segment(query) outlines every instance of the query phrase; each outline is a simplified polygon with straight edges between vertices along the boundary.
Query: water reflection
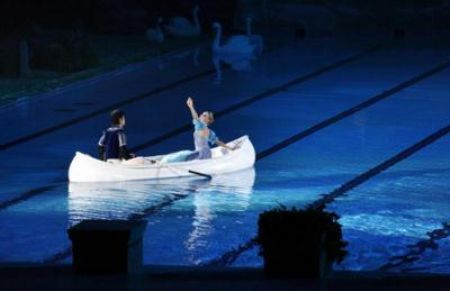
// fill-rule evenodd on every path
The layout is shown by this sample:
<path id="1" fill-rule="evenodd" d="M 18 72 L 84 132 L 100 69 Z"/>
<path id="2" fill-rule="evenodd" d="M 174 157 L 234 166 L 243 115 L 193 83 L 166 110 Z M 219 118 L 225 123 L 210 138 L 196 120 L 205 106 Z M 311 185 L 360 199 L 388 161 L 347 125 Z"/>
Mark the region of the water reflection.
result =
<path id="1" fill-rule="evenodd" d="M 249 169 L 247 170 L 216 177 L 211 182 L 208 188 L 204 188 L 193 196 L 194 214 L 192 225 L 192 230 L 189 234 L 184 244 L 190 255 L 190 261 L 196 265 L 199 258 L 194 251 L 197 250 L 202 251 L 208 243 L 208 238 L 211 232 L 215 229 L 214 220 L 219 212 L 229 213 L 242 212 L 246 211 L 249 205 L 255 179 L 255 169 Z"/>
<path id="2" fill-rule="evenodd" d="M 190 62 L 189 58 L 190 59 L 192 59 L 192 63 L 194 67 L 196 67 L 200 65 L 200 52 L 201 48 L 199 47 L 193 47 L 195 48 L 184 50 L 183 50 L 174 54 L 164 55 L 157 58 L 157 67 L 159 70 L 163 70 L 173 63 L 177 63 L 181 61 L 186 62 Z"/>
<path id="3" fill-rule="evenodd" d="M 233 196 L 238 195 L 232 207 L 244 209 L 249 205 L 248 197 L 251 192 L 255 177 L 254 169 L 226 175 L 216 176 L 211 180 L 194 178 L 170 179 L 151 181 L 137 181 L 106 183 L 69 183 L 69 190 L 68 208 L 69 216 L 69 225 L 73 225 L 84 219 L 129 219 L 142 218 L 180 199 L 186 198 L 191 195 L 195 194 L 196 216 L 201 221 L 201 225 L 210 220 L 208 213 L 210 197 L 205 200 L 206 196 L 200 197 L 205 193 L 229 193 Z"/>
<path id="4" fill-rule="evenodd" d="M 222 64 L 229 66 L 236 71 L 243 71 L 248 72 L 252 69 L 251 65 L 251 61 L 254 59 L 254 55 L 214 55 L 212 59 L 216 72 L 216 76 L 214 82 L 216 84 L 221 84 L 222 80 L 222 69 L 221 71 Z"/>

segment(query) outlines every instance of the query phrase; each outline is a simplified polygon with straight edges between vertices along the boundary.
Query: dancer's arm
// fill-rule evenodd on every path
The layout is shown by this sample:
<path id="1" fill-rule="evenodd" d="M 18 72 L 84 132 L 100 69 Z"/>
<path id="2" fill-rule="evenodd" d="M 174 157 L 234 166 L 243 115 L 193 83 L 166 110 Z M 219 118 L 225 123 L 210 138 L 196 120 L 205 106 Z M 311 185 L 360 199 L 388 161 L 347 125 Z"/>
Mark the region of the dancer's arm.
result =
<path id="1" fill-rule="evenodd" d="M 135 156 L 134 154 L 130 153 L 127 147 L 127 142 L 125 133 L 122 131 L 121 130 L 118 134 L 119 142 L 119 159 L 124 160 L 128 160 L 134 158 Z"/>
<path id="2" fill-rule="evenodd" d="M 105 133 L 104 131 L 98 143 L 98 147 L 99 159 L 101 160 L 105 160 L 105 148 L 104 144 L 105 138 Z"/>
<path id="3" fill-rule="evenodd" d="M 231 151 L 235 150 L 235 148 L 233 147 L 231 147 L 226 144 L 218 139 L 217 139 L 215 143 L 219 146 L 223 147 Z"/>
<path id="4" fill-rule="evenodd" d="M 199 118 L 197 111 L 195 110 L 194 103 L 193 99 L 190 97 L 189 96 L 186 102 L 187 105 L 190 110 L 192 117 L 194 120 L 198 120 Z"/>

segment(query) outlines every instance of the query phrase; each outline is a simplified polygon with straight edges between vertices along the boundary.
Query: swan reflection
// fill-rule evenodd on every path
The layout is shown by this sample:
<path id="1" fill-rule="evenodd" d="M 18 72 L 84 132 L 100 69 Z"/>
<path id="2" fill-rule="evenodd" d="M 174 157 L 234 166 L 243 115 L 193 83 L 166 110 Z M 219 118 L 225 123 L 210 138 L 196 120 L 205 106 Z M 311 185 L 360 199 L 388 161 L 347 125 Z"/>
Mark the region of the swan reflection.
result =
<path id="1" fill-rule="evenodd" d="M 251 63 L 253 56 L 231 55 L 214 55 L 212 61 L 215 67 L 216 75 L 214 82 L 216 84 L 221 84 L 222 80 L 222 67 L 221 69 L 222 64 L 229 66 L 232 70 L 237 71 L 249 72 L 252 68 Z"/>

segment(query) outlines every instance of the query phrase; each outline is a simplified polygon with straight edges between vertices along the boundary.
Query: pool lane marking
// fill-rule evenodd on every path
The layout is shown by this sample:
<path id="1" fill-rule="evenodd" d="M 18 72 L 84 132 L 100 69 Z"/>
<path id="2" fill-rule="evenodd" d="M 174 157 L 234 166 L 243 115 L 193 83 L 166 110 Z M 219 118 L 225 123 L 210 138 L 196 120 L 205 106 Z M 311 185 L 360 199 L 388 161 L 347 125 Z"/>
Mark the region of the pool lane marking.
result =
<path id="1" fill-rule="evenodd" d="M 325 207 L 339 197 L 344 195 L 351 190 L 384 171 L 409 157 L 429 145 L 450 133 L 450 125 L 448 125 L 431 134 L 418 142 L 396 154 L 390 158 L 350 180 L 340 186 L 327 194 L 323 194 L 321 198 L 306 206 L 305 208 L 313 208 L 320 209 Z M 227 252 L 217 258 L 205 263 L 204 265 L 211 266 L 226 266 L 233 263 L 242 253 L 251 249 L 257 245 L 256 238 L 255 236 L 246 242 Z"/>
<path id="2" fill-rule="evenodd" d="M 278 93 L 286 90 L 295 85 L 308 81 L 321 75 L 348 64 L 360 58 L 383 48 L 387 45 L 380 44 L 359 52 L 350 56 L 306 74 L 296 78 L 286 83 L 279 85 L 248 98 L 221 110 L 214 112 L 215 118 L 220 117 L 245 107 Z M 193 124 L 187 123 L 182 126 L 159 136 L 130 149 L 133 151 L 139 151 L 151 146 L 158 144 L 175 136 L 191 130 Z"/>
<path id="3" fill-rule="evenodd" d="M 43 259 L 42 262 L 44 264 L 56 264 L 56 263 L 65 259 L 71 257 L 72 253 L 72 247 L 70 246 L 68 247 L 62 251 Z"/>
<path id="4" fill-rule="evenodd" d="M 403 265 L 417 261 L 420 259 L 420 255 L 424 253 L 428 249 L 435 250 L 439 248 L 439 246 L 436 241 L 450 237 L 450 221 L 448 222 L 443 222 L 441 228 L 435 229 L 427 233 L 430 238 L 420 240 L 416 244 L 412 245 L 408 245 L 409 250 L 406 254 L 398 256 L 393 256 L 388 259 L 389 262 L 381 266 L 378 270 L 385 271 L 402 266 Z"/>
<path id="5" fill-rule="evenodd" d="M 56 181 L 56 182 L 45 186 L 39 187 L 32 189 L 26 191 L 17 197 L 10 199 L 0 203 L 0 211 L 5 209 L 11 206 L 25 201 L 31 198 L 47 192 L 56 188 L 62 184 L 61 181 Z"/>
<path id="6" fill-rule="evenodd" d="M 377 45 L 355 54 L 354 55 L 323 67 L 308 74 L 302 76 L 287 83 L 256 95 L 215 113 L 216 118 L 232 112 L 233 111 L 249 105 L 264 98 L 268 97 L 278 92 L 288 89 L 288 87 L 307 81 L 313 78 L 351 62 L 368 54 L 376 51 L 384 47 L 384 45 Z M 131 148 L 132 151 L 138 151 L 162 142 L 191 129 L 193 125 L 190 123 L 185 124 L 185 125 L 161 135 L 135 147 Z M 84 119 L 91 118 L 86 116 L 78 117 Z M 28 191 L 19 196 L 26 196 Z M 0 211 L 8 206 L 2 208 L 0 203 Z M 2 150 L 2 145 L 0 145 L 0 150 Z M 52 131 L 59 130 L 58 129 L 50 130 Z M 35 136 L 30 139 L 38 137 L 39 136 Z M 21 202 L 19 199 L 17 203 Z M 69 126 L 68 124 L 63 127 Z M 26 142 L 24 141 L 18 143 Z M 82 120 L 77 121 L 81 122 Z M 67 122 L 63 124 L 69 123 Z"/>
<path id="7" fill-rule="evenodd" d="M 329 193 L 324 195 L 321 199 L 317 200 L 308 207 L 313 208 L 324 208 L 328 204 L 332 202 L 337 198 L 344 195 L 349 191 L 375 176 L 386 170 L 407 158 L 443 137 L 450 133 L 450 125 L 447 125 L 411 146 L 398 153 L 387 160 L 383 162 L 361 174 L 349 181 L 343 184 L 338 188 Z"/>
<path id="8" fill-rule="evenodd" d="M 294 135 L 262 151 L 257 154 L 257 160 L 262 159 L 285 148 L 294 143 L 320 130 L 340 121 L 345 118 L 373 105 L 376 103 L 388 98 L 401 91 L 429 77 L 446 69 L 450 66 L 450 60 L 409 80 L 402 83 L 369 99 L 357 105 L 314 125 L 309 128 Z"/>

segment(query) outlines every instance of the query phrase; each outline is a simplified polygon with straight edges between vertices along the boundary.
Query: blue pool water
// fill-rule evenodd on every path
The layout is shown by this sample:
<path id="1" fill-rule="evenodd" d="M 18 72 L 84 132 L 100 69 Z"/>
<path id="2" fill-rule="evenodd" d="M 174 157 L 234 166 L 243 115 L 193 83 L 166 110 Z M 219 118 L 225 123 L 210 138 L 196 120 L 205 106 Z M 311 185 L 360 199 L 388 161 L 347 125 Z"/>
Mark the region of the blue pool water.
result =
<path id="1" fill-rule="evenodd" d="M 219 112 L 245 100 L 255 101 L 218 116 L 214 129 L 224 141 L 248 134 L 259 153 L 333 116 L 428 71 L 449 60 L 450 41 L 424 38 L 386 44 L 383 40 L 360 40 L 314 39 L 275 47 L 242 71 L 223 68 L 220 83 L 215 72 L 202 74 L 213 68 L 207 49 L 200 48 L 198 61 L 192 62 L 192 52 L 132 66 L 94 81 L 83 83 L 0 109 L 4 122 L 0 125 L 2 145 L 12 141 L 13 145 L 0 151 L 0 262 L 40 262 L 62 264 L 71 262 L 67 228 L 83 219 L 147 219 L 148 225 L 144 239 L 144 260 L 146 264 L 181 265 L 208 264 L 254 238 L 259 213 L 280 204 L 299 207 L 307 205 L 450 123 L 450 67 L 408 85 L 384 99 L 318 130 L 258 160 L 254 169 L 215 177 L 210 181 L 198 179 L 86 184 L 67 183 L 67 169 L 75 150 L 95 154 L 97 137 L 108 122 L 107 113 L 95 114 L 71 125 L 52 128 L 76 117 L 83 116 L 139 95 L 144 96 L 122 105 L 127 114 L 128 139 L 131 146 L 140 146 L 140 155 L 160 154 L 192 146 L 192 132 L 184 131 L 147 146 L 145 144 L 188 123 L 189 117 L 184 101 L 188 95 L 194 96 L 198 107 Z M 450 196 L 450 136 L 445 136 L 411 156 L 345 193 L 326 207 L 341 215 L 345 239 L 349 241 L 350 254 L 338 269 L 353 270 L 375 270 L 395 261 L 394 256 L 402 256 L 411 250 L 409 246 L 428 238 L 427 233 L 442 227 L 442 222 L 449 222 Z M 450 273 L 450 237 L 436 240 L 437 248 L 423 250 L 413 262 L 405 262 L 388 269 L 392 271 L 417 271 Z M 258 266 L 262 264 L 256 246 L 237 254 L 230 266 Z M 292 81 L 352 56 L 356 58 L 297 82 Z M 371 52 L 366 51 L 378 42 L 385 45 Z M 40 134 L 25 141 L 19 139 L 34 133 Z M 62 106 L 74 111 L 61 111 Z"/>

